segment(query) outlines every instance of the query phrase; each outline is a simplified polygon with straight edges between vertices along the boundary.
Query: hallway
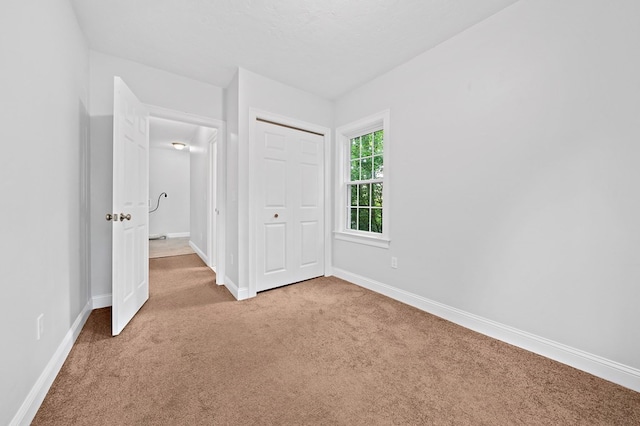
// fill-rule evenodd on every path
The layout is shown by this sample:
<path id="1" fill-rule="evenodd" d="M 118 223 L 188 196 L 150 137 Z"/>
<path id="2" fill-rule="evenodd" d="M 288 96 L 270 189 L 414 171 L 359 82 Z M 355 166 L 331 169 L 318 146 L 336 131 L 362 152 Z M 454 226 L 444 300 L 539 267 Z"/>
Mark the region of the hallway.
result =
<path id="1" fill-rule="evenodd" d="M 149 240 L 149 257 L 150 259 L 182 255 L 195 253 L 189 244 L 189 237 L 181 237 L 177 238 L 168 238 L 153 240 Z"/>

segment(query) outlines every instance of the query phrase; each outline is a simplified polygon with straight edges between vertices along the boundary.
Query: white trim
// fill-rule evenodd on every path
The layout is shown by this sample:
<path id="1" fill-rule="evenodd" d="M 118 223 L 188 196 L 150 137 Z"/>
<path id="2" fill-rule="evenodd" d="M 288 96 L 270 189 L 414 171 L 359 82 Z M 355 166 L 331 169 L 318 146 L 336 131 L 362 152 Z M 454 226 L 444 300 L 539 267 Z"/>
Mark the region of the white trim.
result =
<path id="1" fill-rule="evenodd" d="M 225 261 L 226 245 L 225 222 L 226 200 L 226 124 L 223 122 L 216 136 L 216 140 L 213 146 L 215 147 L 215 188 L 212 189 L 215 191 L 215 207 L 212 211 L 212 215 L 216 214 L 214 221 L 215 227 L 213 230 L 212 240 L 215 245 L 214 255 L 211 261 L 211 266 L 215 267 L 221 277 L 225 277 L 226 265 Z"/>
<path id="2" fill-rule="evenodd" d="M 192 241 L 188 241 L 190 246 L 203 261 L 206 265 L 210 267 L 209 262 L 208 256 Z"/>
<path id="3" fill-rule="evenodd" d="M 166 238 L 181 238 L 190 237 L 190 232 L 181 232 L 179 233 L 168 233 L 166 234 Z"/>
<path id="4" fill-rule="evenodd" d="M 215 281 L 216 285 L 220 286 L 224 285 L 224 281 L 222 280 L 222 276 L 217 273 L 216 271 L 216 267 L 214 266 L 210 266 L 209 268 L 213 271 L 216 276 Z"/>
<path id="5" fill-rule="evenodd" d="M 226 275 L 224 285 L 228 290 L 234 297 L 237 300 L 239 300 L 239 290 L 237 285 L 227 276 Z"/>
<path id="6" fill-rule="evenodd" d="M 66 359 L 91 312 L 91 300 L 84 307 L 66 334 L 50 360 L 25 399 L 20 408 L 8 425 L 14 426 L 21 425 L 29 425 L 33 419 Z"/>
<path id="7" fill-rule="evenodd" d="M 171 109 L 149 104 L 145 104 L 150 116 L 152 117 L 166 119 L 175 121 L 186 122 L 192 124 L 206 127 L 219 128 L 224 125 L 224 121 L 199 115 Z"/>
<path id="8" fill-rule="evenodd" d="M 333 234 L 335 238 L 381 248 L 388 248 L 390 240 L 390 226 L 391 196 L 390 192 L 391 178 L 390 166 L 391 162 L 391 144 L 390 108 L 380 112 L 336 128 L 336 148 L 335 152 L 336 170 L 335 193 L 334 197 L 335 207 L 335 229 Z M 383 161 L 384 165 L 383 190 L 383 221 L 381 234 L 350 230 L 347 226 L 347 202 L 346 185 L 348 173 L 349 140 L 357 135 L 366 134 L 380 129 L 384 131 Z"/>
<path id="9" fill-rule="evenodd" d="M 331 161 L 332 133 L 330 128 L 251 107 L 249 107 L 249 145 L 253 144 L 256 133 L 256 127 L 257 119 L 261 119 L 307 131 L 323 135 L 324 153 L 323 157 L 324 167 L 324 226 L 324 275 L 329 276 L 332 272 L 332 244 L 331 201 L 333 196 L 331 189 Z M 247 290 L 247 297 L 255 297 L 257 293 L 256 289 L 257 273 L 255 262 L 255 226 L 257 213 L 253 195 L 255 183 L 255 162 L 254 153 L 251 149 L 248 155 L 248 171 L 249 187 L 248 208 L 249 214 L 248 235 L 249 247 L 248 254 L 249 276 L 249 285 L 239 290 Z"/>
<path id="10" fill-rule="evenodd" d="M 324 225 L 325 236 L 324 237 L 325 243 L 324 262 L 325 276 L 330 276 L 333 274 L 332 253 L 333 244 L 332 240 L 333 222 L 333 202 L 334 194 L 332 188 L 332 173 L 333 165 L 332 148 L 333 142 L 331 129 L 326 129 L 324 135 L 324 146 L 325 150 L 324 155 Z"/>
<path id="11" fill-rule="evenodd" d="M 240 288 L 226 275 L 224 285 L 234 297 L 238 301 L 244 300 L 249 298 L 249 292 L 247 288 Z"/>
<path id="12" fill-rule="evenodd" d="M 350 272 L 334 267 L 334 275 L 337 277 L 404 303 L 452 322 L 477 332 L 551 359 L 636 391 L 640 393 L 640 370 L 533 334 L 461 310 Z"/>
<path id="13" fill-rule="evenodd" d="M 250 297 L 249 292 L 247 288 L 240 288 L 238 292 L 237 300 L 240 301 L 251 298 Z"/>
<path id="14" fill-rule="evenodd" d="M 376 247 L 388 249 L 390 245 L 390 240 L 372 235 L 369 233 L 360 233 L 344 231 L 334 231 L 334 235 L 335 239 L 340 240 L 356 243 L 368 245 Z"/>
<path id="15" fill-rule="evenodd" d="M 93 296 L 91 300 L 92 308 L 93 309 L 98 309 L 112 306 L 112 295 L 110 292 L 109 294 L 105 294 L 101 295 Z"/>
<path id="16" fill-rule="evenodd" d="M 210 247 L 215 246 L 210 257 L 208 266 L 215 267 L 218 272 L 216 274 L 224 278 L 226 269 L 225 257 L 226 249 L 225 219 L 226 213 L 226 123 L 220 122 L 217 128 L 216 139 L 210 146 L 210 176 L 209 183 L 210 193 L 208 211 L 208 233 L 207 240 Z M 212 164 L 214 159 L 216 164 Z"/>
<path id="17" fill-rule="evenodd" d="M 208 145 L 208 170 L 209 174 L 207 184 L 207 191 L 209 195 L 207 206 L 207 226 L 208 230 L 206 238 L 207 258 L 208 260 L 207 265 L 211 268 L 215 267 L 217 252 L 214 248 L 214 235 L 217 230 L 217 215 L 215 215 L 215 206 L 217 194 L 216 177 L 217 166 L 216 161 L 217 139 L 218 129 L 214 129 L 207 141 Z"/>
<path id="18" fill-rule="evenodd" d="M 216 269 L 216 275 L 220 277 L 222 282 L 226 272 L 226 253 L 227 249 L 226 242 L 226 210 L 227 190 L 226 186 L 227 160 L 227 133 L 226 124 L 223 123 L 217 134 L 216 149 L 216 165 L 215 169 L 216 173 L 216 194 L 215 198 L 216 202 L 217 214 L 213 239 L 216 245 L 215 258 L 211 260 Z"/>

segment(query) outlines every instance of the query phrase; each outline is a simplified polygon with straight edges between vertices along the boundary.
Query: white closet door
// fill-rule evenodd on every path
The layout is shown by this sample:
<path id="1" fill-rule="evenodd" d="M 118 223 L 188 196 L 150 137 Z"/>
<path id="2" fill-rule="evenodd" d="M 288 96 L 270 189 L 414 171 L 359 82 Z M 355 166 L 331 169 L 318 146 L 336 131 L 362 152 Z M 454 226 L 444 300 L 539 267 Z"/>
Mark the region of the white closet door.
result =
<path id="1" fill-rule="evenodd" d="M 256 139 L 253 146 L 257 161 L 255 195 L 257 200 L 255 257 L 257 264 L 256 289 L 260 291 L 324 275 L 324 179 L 323 136 L 259 121 L 256 124 Z"/>

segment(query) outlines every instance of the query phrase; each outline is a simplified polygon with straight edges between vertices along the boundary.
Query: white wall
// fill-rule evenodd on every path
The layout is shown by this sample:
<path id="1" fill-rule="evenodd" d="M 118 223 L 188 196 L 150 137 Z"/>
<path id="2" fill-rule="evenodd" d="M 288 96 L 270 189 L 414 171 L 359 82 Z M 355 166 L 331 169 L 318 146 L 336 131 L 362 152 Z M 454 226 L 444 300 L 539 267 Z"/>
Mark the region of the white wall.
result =
<path id="1" fill-rule="evenodd" d="M 182 234 L 186 236 L 190 231 L 190 205 L 191 201 L 190 188 L 191 171 L 189 151 L 187 149 L 179 151 L 171 147 L 152 147 L 149 151 L 149 195 L 151 203 L 150 210 L 155 209 L 161 192 L 166 192 L 168 197 L 161 196 L 159 208 L 149 215 L 149 234 L 164 234 L 170 237 L 174 234 Z"/>
<path id="2" fill-rule="evenodd" d="M 214 129 L 204 127 L 200 126 L 190 144 L 190 207 L 190 242 L 197 247 L 197 249 L 209 259 L 210 254 L 207 247 L 208 217 L 208 207 L 210 196 L 210 181 L 211 177 L 210 156 L 211 142 L 215 133 Z"/>
<path id="3" fill-rule="evenodd" d="M 0 56 L 2 60 L 0 84 L 0 137 L 4 141 L 0 161 L 0 211 L 3 219 L 0 223 L 1 244 L 0 249 L 0 319 L 3 348 L 0 353 L 0 424 L 8 425 L 17 414 L 28 423 L 33 415 L 43 396 L 32 393 L 39 378 L 47 382 L 57 371 L 50 362 L 65 343 L 71 344 L 70 332 L 74 322 L 86 318 L 89 295 L 87 265 L 83 261 L 88 249 L 83 229 L 88 222 L 86 159 L 88 146 L 88 48 L 68 0 L 10 0 L 3 3 L 0 15 Z M 36 341 L 36 317 L 44 313 L 44 335 Z M 35 398 L 35 407 L 28 404 L 28 396 Z"/>
<path id="4" fill-rule="evenodd" d="M 250 120 L 250 110 L 255 109 L 316 125 L 331 128 L 333 124 L 333 103 L 310 93 L 291 87 L 241 68 L 238 74 L 239 87 L 238 108 L 239 113 L 238 120 L 238 187 L 237 191 L 238 197 L 238 261 L 239 265 L 237 283 L 240 290 L 248 295 L 249 273 L 249 252 L 250 248 L 249 233 L 249 198 L 252 194 L 249 181 L 249 156 L 251 152 L 249 136 Z"/>
<path id="5" fill-rule="evenodd" d="M 341 125 L 390 107 L 392 160 L 385 170 L 391 177 L 391 247 L 386 250 L 334 240 L 334 266 L 357 276 L 373 279 L 394 288 L 635 368 L 640 368 L 640 340 L 638 336 L 640 288 L 640 192 L 640 142 L 639 110 L 640 88 L 640 3 L 634 0 L 607 2 L 596 0 L 522 1 L 336 101 L 336 126 Z M 390 269 L 390 256 L 398 256 L 399 269 Z"/>
<path id="6" fill-rule="evenodd" d="M 224 150 L 226 186 L 226 195 L 224 216 L 225 242 L 225 275 L 224 280 L 226 285 L 231 288 L 236 287 L 239 280 L 238 255 L 238 189 L 239 167 L 238 162 L 239 118 L 239 73 L 236 73 L 225 91 L 225 113 L 227 137 L 227 145 Z"/>
<path id="7" fill-rule="evenodd" d="M 222 88 L 157 69 L 135 62 L 91 50 L 90 54 L 91 74 L 91 115 L 108 115 L 113 113 L 113 76 L 120 76 L 144 103 L 207 117 L 219 119 L 223 118 L 223 92 Z"/>
<path id="8" fill-rule="evenodd" d="M 91 124 L 91 207 L 93 220 L 91 230 L 91 294 L 96 299 L 108 301 L 111 293 L 111 224 L 103 220 L 105 213 L 111 211 L 112 199 L 112 138 L 113 116 L 113 76 L 120 76 L 143 103 L 179 111 L 216 119 L 223 119 L 223 89 L 136 63 L 97 52 L 90 51 L 90 64 L 91 100 L 90 104 Z"/>

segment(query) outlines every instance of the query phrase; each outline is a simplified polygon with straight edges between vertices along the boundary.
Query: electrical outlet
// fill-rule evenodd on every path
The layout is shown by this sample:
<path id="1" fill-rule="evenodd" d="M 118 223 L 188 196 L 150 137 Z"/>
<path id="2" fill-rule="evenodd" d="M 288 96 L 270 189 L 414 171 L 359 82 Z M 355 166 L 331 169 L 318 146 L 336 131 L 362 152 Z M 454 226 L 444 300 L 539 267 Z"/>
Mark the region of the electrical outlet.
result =
<path id="1" fill-rule="evenodd" d="M 37 318 L 37 340 L 40 340 L 43 335 L 44 331 L 44 329 L 43 318 L 44 314 L 40 314 Z"/>
<path id="2" fill-rule="evenodd" d="M 395 269 L 399 268 L 398 267 L 398 261 L 397 257 L 392 257 L 391 260 L 391 267 Z"/>

